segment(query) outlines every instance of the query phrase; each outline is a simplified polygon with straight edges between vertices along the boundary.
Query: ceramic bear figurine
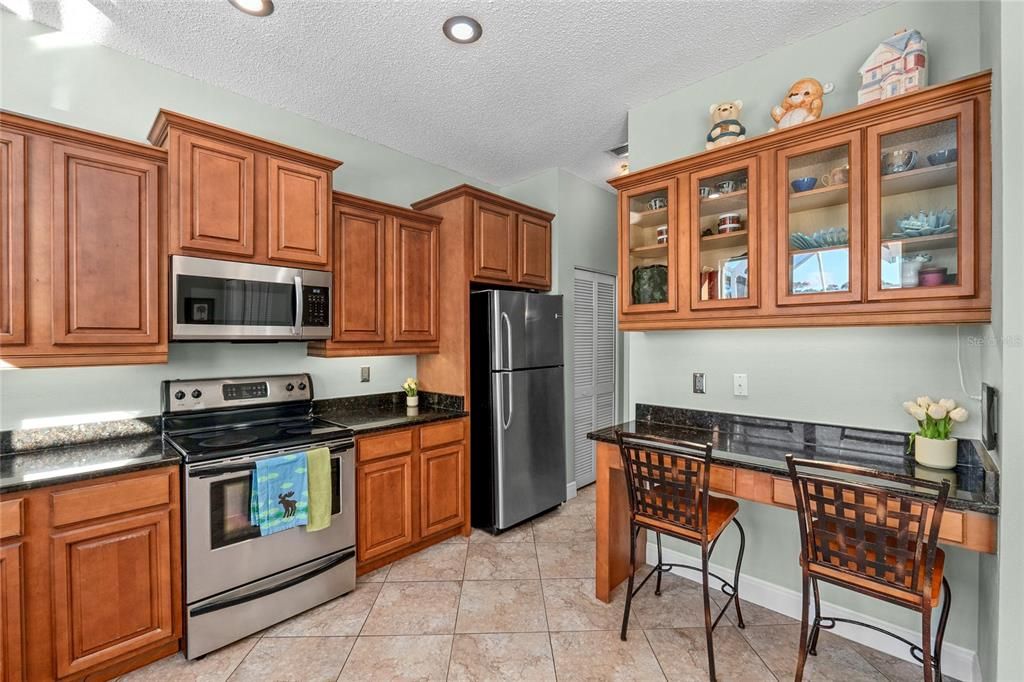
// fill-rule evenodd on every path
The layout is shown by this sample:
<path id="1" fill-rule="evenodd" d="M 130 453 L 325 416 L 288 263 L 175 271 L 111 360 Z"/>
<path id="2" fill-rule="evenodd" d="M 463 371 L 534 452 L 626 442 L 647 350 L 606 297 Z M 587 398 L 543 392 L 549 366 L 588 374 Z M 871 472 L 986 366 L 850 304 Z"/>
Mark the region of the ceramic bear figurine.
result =
<path id="1" fill-rule="evenodd" d="M 706 138 L 706 150 L 734 143 L 745 139 L 746 128 L 738 121 L 742 106 L 741 100 L 712 105 L 709 111 L 711 118 L 712 126 Z"/>
<path id="2" fill-rule="evenodd" d="M 821 84 L 818 80 L 811 78 L 806 78 L 798 81 L 791 86 L 781 105 L 777 105 L 771 109 L 771 115 L 779 130 L 781 129 L 816 120 L 820 117 L 823 109 L 823 96 L 833 91 L 835 86 L 831 83 Z"/>

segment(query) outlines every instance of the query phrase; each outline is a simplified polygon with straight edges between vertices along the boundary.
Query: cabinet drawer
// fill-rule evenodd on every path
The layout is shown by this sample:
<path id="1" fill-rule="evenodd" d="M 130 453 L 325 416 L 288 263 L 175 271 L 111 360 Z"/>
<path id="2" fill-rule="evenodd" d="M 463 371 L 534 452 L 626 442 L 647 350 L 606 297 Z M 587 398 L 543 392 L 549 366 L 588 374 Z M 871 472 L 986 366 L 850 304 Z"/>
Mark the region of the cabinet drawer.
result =
<path id="1" fill-rule="evenodd" d="M 19 537 L 24 531 L 24 507 L 25 501 L 22 497 L 18 499 L 11 499 L 0 502 L 0 539 L 6 539 L 14 537 Z"/>
<path id="2" fill-rule="evenodd" d="M 357 442 L 357 462 L 363 462 L 390 456 L 402 454 L 412 451 L 413 447 L 413 429 L 390 432 L 378 435 L 360 438 Z"/>
<path id="3" fill-rule="evenodd" d="M 173 471 L 165 469 L 157 472 L 130 478 L 58 491 L 51 494 L 51 503 L 53 515 L 53 526 L 58 527 L 66 525 L 160 505 L 171 503 L 171 480 Z"/>
<path id="4" fill-rule="evenodd" d="M 795 508 L 796 504 L 793 484 L 790 479 L 778 478 L 773 478 L 771 495 L 772 503 L 784 506 Z"/>
<path id="5" fill-rule="evenodd" d="M 431 448 L 454 442 L 461 442 L 465 438 L 464 421 L 461 419 L 421 427 L 420 432 L 420 449 L 426 449 Z"/>
<path id="6" fill-rule="evenodd" d="M 731 494 L 735 493 L 736 488 L 735 483 L 736 472 L 734 468 L 712 465 L 710 477 L 710 487 L 713 491 Z"/>

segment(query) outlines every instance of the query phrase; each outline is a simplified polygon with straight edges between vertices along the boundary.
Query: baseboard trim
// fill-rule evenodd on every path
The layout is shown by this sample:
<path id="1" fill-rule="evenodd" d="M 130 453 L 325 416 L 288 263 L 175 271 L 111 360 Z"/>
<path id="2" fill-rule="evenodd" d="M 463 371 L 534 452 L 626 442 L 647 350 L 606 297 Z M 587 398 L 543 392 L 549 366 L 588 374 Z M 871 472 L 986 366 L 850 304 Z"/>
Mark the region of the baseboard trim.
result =
<path id="1" fill-rule="evenodd" d="M 570 500 L 576 497 L 577 493 L 576 483 L 577 482 L 573 481 L 566 484 L 566 501 Z"/>
<path id="2" fill-rule="evenodd" d="M 799 620 L 801 612 L 801 593 L 746 574 L 741 572 L 740 589 L 742 599 Z M 975 651 L 947 642 L 943 646 L 943 671 L 945 676 L 951 676 L 964 682 L 982 682 L 980 660 Z M 905 646 L 889 637 L 866 628 L 839 623 L 831 632 L 839 636 L 910 662 L 916 663 Z M 915 641 L 920 637 L 920 633 L 874 618 L 828 602 L 823 602 L 823 611 L 832 616 L 859 620 L 891 631 L 911 641 Z M 699 564 L 699 560 L 669 548 L 663 548 L 663 558 L 670 563 Z M 657 545 L 649 542 L 646 553 L 647 560 L 651 565 L 657 561 Z M 711 570 L 721 575 L 732 575 L 733 568 L 711 564 Z M 694 573 L 680 569 L 672 569 L 673 574 L 695 582 Z"/>

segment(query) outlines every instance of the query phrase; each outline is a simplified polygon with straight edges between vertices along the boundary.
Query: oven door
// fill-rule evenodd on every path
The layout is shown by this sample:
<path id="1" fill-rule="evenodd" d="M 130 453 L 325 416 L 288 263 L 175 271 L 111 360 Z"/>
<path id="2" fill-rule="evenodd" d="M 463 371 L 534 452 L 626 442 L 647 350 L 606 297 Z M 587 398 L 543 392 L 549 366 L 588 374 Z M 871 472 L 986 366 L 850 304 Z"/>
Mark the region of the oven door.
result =
<path id="1" fill-rule="evenodd" d="M 354 456 L 351 440 L 327 444 L 331 449 L 332 509 L 331 526 L 319 531 L 308 533 L 304 525 L 262 537 L 250 516 L 251 483 L 256 461 L 295 451 L 282 451 L 254 456 L 242 456 L 206 463 L 186 465 L 185 516 L 186 552 L 186 602 L 192 603 L 355 545 L 355 513 Z"/>
<path id="2" fill-rule="evenodd" d="M 181 256 L 172 256 L 172 340 L 220 340 L 243 339 L 272 340 L 297 340 L 301 338 L 303 291 L 302 270 L 290 268 Z"/>

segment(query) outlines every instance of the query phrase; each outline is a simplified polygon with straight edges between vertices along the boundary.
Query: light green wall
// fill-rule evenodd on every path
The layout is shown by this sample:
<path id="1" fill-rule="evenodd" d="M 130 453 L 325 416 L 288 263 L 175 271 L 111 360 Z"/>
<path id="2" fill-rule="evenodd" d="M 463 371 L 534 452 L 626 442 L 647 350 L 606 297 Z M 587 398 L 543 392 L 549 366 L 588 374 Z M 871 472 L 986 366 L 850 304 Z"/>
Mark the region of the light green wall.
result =
<path id="1" fill-rule="evenodd" d="M 899 404 L 916 395 L 948 396 L 968 405 L 973 418 L 959 433 L 972 436 L 979 432 L 978 408 L 960 388 L 956 367 L 956 328 L 951 326 L 699 331 L 627 334 L 628 358 L 627 406 L 642 402 L 887 429 L 907 429 L 912 426 Z M 780 48 L 756 60 L 629 110 L 630 163 L 634 171 L 702 150 L 710 103 L 740 98 L 745 104 L 741 119 L 751 134 L 762 134 L 773 124 L 767 113 L 794 80 L 807 75 L 835 83 L 836 91 L 826 97 L 825 114 L 838 112 L 856 104 L 857 69 L 879 41 L 903 27 L 920 29 L 929 43 L 930 83 L 940 83 L 981 70 L 981 11 L 978 2 L 900 2 L 800 42 Z M 799 583 L 795 518 L 787 512 L 745 503 L 740 515 L 749 526 L 746 569 L 751 575 L 795 590 Z M 956 601 L 947 642 L 978 650 L 978 603 L 981 579 L 981 558 L 975 553 L 950 550 L 947 563 Z M 978 393 L 984 370 L 981 340 L 992 336 L 989 325 L 964 325 L 960 330 L 968 392 Z M 828 594 L 829 600 L 910 628 L 916 622 L 899 609 L 863 602 L 855 596 Z M 690 392 L 690 372 L 707 371 L 708 393 L 699 397 Z M 748 373 L 750 395 L 742 398 L 732 396 L 732 373 Z"/>
<path id="2" fill-rule="evenodd" d="M 573 281 L 575 268 L 579 267 L 614 274 L 617 266 L 616 237 L 617 233 L 616 198 L 614 194 L 596 186 L 563 169 L 549 169 L 500 191 L 506 196 L 555 213 L 552 249 L 553 293 L 563 294 L 565 385 L 565 432 L 567 475 L 569 481 L 573 480 L 572 426 L 573 366 L 572 330 L 574 317 Z"/>
<path id="3" fill-rule="evenodd" d="M 373 143 L 98 45 L 41 48 L 39 39 L 53 30 L 3 11 L 0 15 L 0 108 L 143 142 L 159 108 L 163 107 L 342 160 L 345 164 L 334 174 L 334 188 L 402 205 L 465 181 L 492 190 L 488 184 Z M 305 344 L 286 343 L 251 345 L 205 344 L 172 344 L 167 365 L 73 369 L 0 370 L 0 429 L 20 428 L 24 419 L 117 413 L 151 415 L 159 412 L 158 383 L 161 379 L 309 371 L 319 396 L 326 397 L 397 390 L 403 378 L 416 373 L 413 357 L 334 359 L 305 358 Z M 358 381 L 360 365 L 370 365 L 372 380 L 368 385 Z"/>

